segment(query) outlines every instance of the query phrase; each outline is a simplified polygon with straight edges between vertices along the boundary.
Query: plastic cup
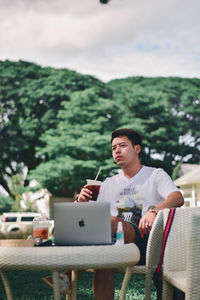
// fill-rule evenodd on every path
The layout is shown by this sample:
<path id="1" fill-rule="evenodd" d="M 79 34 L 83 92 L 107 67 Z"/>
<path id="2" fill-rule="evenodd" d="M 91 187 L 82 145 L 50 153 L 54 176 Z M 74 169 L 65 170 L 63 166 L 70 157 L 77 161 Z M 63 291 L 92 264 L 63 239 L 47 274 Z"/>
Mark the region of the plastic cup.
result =
<path id="1" fill-rule="evenodd" d="M 100 181 L 87 179 L 87 187 L 91 192 L 92 190 L 92 199 L 89 200 L 96 201 L 99 193 L 100 187 L 102 182 Z"/>
<path id="2" fill-rule="evenodd" d="M 34 241 L 38 241 L 43 242 L 47 240 L 48 240 L 49 226 L 49 221 L 41 217 L 35 217 L 33 223 L 33 235 Z"/>

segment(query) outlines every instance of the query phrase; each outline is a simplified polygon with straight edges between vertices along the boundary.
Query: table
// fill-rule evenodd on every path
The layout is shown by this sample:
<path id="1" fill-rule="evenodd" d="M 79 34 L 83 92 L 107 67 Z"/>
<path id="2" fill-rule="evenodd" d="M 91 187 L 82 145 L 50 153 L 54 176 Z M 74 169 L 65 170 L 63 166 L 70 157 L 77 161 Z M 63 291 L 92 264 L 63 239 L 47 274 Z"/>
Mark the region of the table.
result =
<path id="1" fill-rule="evenodd" d="M 60 271 L 72 270 L 72 291 L 70 296 L 70 299 L 76 300 L 77 272 L 78 270 L 101 269 L 126 268 L 126 270 L 122 284 L 120 298 L 121 300 L 126 298 L 126 293 L 129 280 L 132 273 L 132 267 L 139 262 L 140 254 L 138 247 L 135 244 L 131 243 L 130 244 L 120 245 L 92 246 L 76 246 L 58 247 L 54 246 L 48 247 L 0 247 L 0 270 L 6 293 L 8 300 L 13 300 L 12 292 L 6 273 L 7 270 L 47 270 L 52 271 L 54 291 L 54 300 L 60 300 L 60 294 L 58 282 L 58 275 Z"/>

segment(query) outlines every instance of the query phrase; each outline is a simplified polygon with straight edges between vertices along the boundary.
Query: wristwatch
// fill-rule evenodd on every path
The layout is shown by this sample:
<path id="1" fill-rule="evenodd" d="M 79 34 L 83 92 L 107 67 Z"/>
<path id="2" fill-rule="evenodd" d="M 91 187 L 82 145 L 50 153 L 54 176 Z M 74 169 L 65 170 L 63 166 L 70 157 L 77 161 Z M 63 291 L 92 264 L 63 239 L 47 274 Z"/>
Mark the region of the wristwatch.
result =
<path id="1" fill-rule="evenodd" d="M 153 212 L 157 214 L 158 212 L 158 208 L 157 210 L 156 206 L 150 206 L 148 209 L 149 212 Z"/>

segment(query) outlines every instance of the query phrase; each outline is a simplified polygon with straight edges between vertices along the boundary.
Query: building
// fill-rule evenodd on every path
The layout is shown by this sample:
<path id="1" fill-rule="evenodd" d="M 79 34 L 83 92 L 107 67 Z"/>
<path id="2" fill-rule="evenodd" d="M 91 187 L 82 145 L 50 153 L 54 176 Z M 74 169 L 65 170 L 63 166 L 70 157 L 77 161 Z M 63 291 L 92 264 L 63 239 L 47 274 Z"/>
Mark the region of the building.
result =
<path id="1" fill-rule="evenodd" d="M 190 207 L 199 206 L 200 208 L 200 165 L 192 164 L 182 164 L 179 174 L 180 174 L 180 177 L 173 182 L 180 188 L 180 189 L 184 197 L 185 202 L 185 206 L 192 206 Z"/>

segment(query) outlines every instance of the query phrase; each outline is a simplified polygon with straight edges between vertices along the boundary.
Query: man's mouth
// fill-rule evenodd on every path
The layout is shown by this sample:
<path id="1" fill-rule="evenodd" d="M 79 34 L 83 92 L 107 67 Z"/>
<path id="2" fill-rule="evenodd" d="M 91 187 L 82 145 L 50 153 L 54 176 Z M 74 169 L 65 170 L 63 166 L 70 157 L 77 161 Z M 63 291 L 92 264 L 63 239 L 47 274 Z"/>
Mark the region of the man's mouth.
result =
<path id="1" fill-rule="evenodd" d="M 120 156 L 116 156 L 115 160 L 117 161 L 122 159 L 124 157 Z"/>

